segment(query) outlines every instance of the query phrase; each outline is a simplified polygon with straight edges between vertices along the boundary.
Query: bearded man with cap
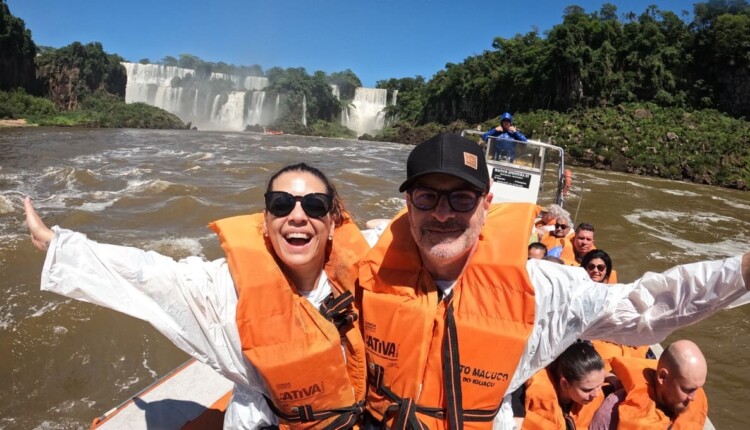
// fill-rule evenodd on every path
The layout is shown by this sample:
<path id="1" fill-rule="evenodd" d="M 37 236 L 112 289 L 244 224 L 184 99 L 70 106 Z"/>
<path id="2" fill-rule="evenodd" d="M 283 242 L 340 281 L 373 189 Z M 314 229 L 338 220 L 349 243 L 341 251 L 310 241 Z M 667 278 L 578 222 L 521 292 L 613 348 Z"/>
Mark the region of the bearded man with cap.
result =
<path id="1" fill-rule="evenodd" d="M 750 255 L 677 267 L 661 275 L 651 274 L 634 283 L 611 288 L 592 283 L 585 271 L 540 260 L 526 260 L 526 248 L 538 206 L 529 204 L 493 204 L 488 171 L 483 153 L 475 142 L 452 134 L 440 134 L 416 146 L 407 159 L 407 178 L 399 190 L 405 193 L 407 206 L 382 232 L 380 239 L 360 263 L 362 325 L 367 351 L 369 388 L 367 398 L 368 428 L 417 429 L 488 429 L 514 426 L 509 401 L 501 404 L 503 397 L 520 387 L 529 377 L 547 365 L 578 338 L 601 339 L 630 344 L 657 343 L 675 329 L 697 321 L 742 297 L 750 283 Z"/>

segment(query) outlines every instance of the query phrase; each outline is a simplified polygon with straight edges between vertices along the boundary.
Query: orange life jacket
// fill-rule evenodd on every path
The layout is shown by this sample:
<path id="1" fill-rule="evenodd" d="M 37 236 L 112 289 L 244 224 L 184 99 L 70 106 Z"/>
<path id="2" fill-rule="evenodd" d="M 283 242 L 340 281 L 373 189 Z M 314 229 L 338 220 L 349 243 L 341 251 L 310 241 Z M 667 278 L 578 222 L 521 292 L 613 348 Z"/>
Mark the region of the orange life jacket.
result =
<path id="1" fill-rule="evenodd" d="M 526 415 L 523 420 L 522 430 L 566 430 L 565 414 L 559 403 L 558 397 L 550 375 L 548 369 L 543 369 L 531 377 L 526 383 L 525 403 L 526 409 Z M 605 399 L 600 390 L 598 398 L 586 405 L 575 403 L 568 414 L 577 429 L 587 429 L 594 415 Z"/>
<path id="2" fill-rule="evenodd" d="M 690 402 L 686 410 L 673 421 L 662 411 L 657 407 L 654 398 L 654 389 L 652 380 L 656 377 L 655 372 L 657 361 L 654 360 L 621 357 L 613 359 L 611 363 L 613 372 L 617 375 L 627 393 L 626 398 L 619 404 L 618 409 L 619 420 L 618 429 L 626 430 L 647 428 L 652 429 L 667 429 L 676 430 L 693 429 L 698 430 L 703 429 L 707 416 L 708 405 L 706 396 L 702 388 L 698 390 L 694 401 Z"/>
<path id="3" fill-rule="evenodd" d="M 437 287 L 422 263 L 419 251 L 411 233 L 407 213 L 400 213 L 384 232 L 376 246 L 367 254 L 360 266 L 360 283 L 363 289 L 363 328 L 368 358 L 369 381 L 367 407 L 371 414 L 392 429 L 426 427 L 430 429 L 489 429 L 517 366 L 534 323 L 534 292 L 526 271 L 528 233 L 532 227 L 537 206 L 527 204 L 502 204 L 491 206 L 474 252 L 448 297 L 439 301 Z"/>
<path id="4" fill-rule="evenodd" d="M 549 232 L 542 237 L 541 243 L 544 244 L 548 251 L 556 247 L 563 247 L 564 245 L 565 237 L 561 238 L 556 237 Z"/>
<path id="5" fill-rule="evenodd" d="M 616 357 L 624 357 L 645 359 L 649 349 L 649 345 L 641 346 L 632 346 L 624 345 L 607 341 L 595 340 L 592 343 L 595 349 L 605 362 L 605 368 L 606 372 L 612 372 L 610 361 Z"/>
<path id="6" fill-rule="evenodd" d="M 299 295 L 281 270 L 269 241 L 262 235 L 263 213 L 224 219 L 209 225 L 219 236 L 238 295 L 236 319 L 244 355 L 256 367 L 263 378 L 270 396 L 266 401 L 279 419 L 281 428 L 307 429 L 318 428 L 349 428 L 360 420 L 366 386 L 366 368 L 363 342 L 358 326 L 351 321 L 357 317 L 352 305 L 357 263 L 369 248 L 356 225 L 347 218 L 335 231 L 324 268 L 333 290 L 333 297 L 326 302 L 321 310 L 317 309 L 305 298 Z M 334 322 L 339 322 L 348 317 L 339 330 Z"/>
<path id="7" fill-rule="evenodd" d="M 616 270 L 614 269 L 612 269 L 610 273 L 610 275 L 606 283 L 609 284 L 616 284 L 618 283 L 618 279 Z"/>

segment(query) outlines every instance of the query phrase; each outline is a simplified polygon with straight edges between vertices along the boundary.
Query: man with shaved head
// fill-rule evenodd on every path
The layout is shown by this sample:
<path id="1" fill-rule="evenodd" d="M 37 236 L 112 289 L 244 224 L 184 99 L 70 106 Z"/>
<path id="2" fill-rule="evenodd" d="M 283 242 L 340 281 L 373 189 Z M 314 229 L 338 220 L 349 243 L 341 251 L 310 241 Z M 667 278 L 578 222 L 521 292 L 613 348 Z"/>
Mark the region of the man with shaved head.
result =
<path id="1" fill-rule="evenodd" d="M 632 358 L 615 358 L 612 363 L 612 370 L 623 383 L 623 389 L 609 395 L 593 418 L 590 428 L 598 430 L 615 429 L 621 424 L 628 424 L 627 428 L 679 428 L 682 423 L 702 428 L 706 420 L 707 412 L 707 399 L 702 388 L 705 383 L 707 374 L 707 366 L 705 358 L 696 344 L 688 340 L 680 340 L 669 346 L 663 353 L 658 361 Z"/>

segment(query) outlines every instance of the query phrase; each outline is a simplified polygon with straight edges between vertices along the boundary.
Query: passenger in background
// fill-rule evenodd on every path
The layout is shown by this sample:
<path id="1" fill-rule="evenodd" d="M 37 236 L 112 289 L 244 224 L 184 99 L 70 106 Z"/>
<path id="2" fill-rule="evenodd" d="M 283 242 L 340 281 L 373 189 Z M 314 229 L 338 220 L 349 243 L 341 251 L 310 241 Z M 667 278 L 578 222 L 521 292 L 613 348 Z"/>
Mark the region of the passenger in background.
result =
<path id="1" fill-rule="evenodd" d="M 707 399 L 703 390 L 707 374 L 707 366 L 705 358 L 696 344 L 687 340 L 680 340 L 669 346 L 657 361 L 622 357 L 613 359 L 611 364 L 614 372 L 621 381 L 623 388 L 609 395 L 595 414 L 589 428 L 593 430 L 605 430 L 623 428 L 627 423 L 627 428 L 689 429 L 703 429 L 707 416 Z"/>
<path id="2" fill-rule="evenodd" d="M 562 215 L 556 218 L 556 222 L 554 226 L 554 230 L 551 231 L 540 240 L 548 249 L 548 254 L 559 257 L 562 253 L 566 240 L 569 241 L 572 237 L 571 221 L 569 215 Z"/>
<path id="3" fill-rule="evenodd" d="M 588 223 L 580 223 L 575 230 L 575 234 L 572 240 L 567 240 L 563 248 L 560 256 L 568 265 L 579 266 L 582 260 L 583 256 L 591 250 L 595 248 L 595 240 L 594 236 L 595 230 L 594 226 Z"/>
<path id="4" fill-rule="evenodd" d="M 581 261 L 581 265 L 586 271 L 590 278 L 595 282 L 611 284 L 617 284 L 617 275 L 613 268 L 612 260 L 607 252 L 599 249 L 593 249 L 586 254 Z"/>
<path id="5" fill-rule="evenodd" d="M 521 427 L 522 430 L 574 429 L 586 429 L 605 398 L 601 391 L 605 378 L 605 363 L 589 341 L 578 341 L 570 346 L 545 369 L 538 372 L 527 381 L 525 397 L 526 414 Z"/>
<path id="6" fill-rule="evenodd" d="M 528 247 L 528 258 L 543 259 L 547 254 L 547 249 L 542 243 L 538 242 L 533 242 Z"/>
<path id="7" fill-rule="evenodd" d="M 512 116 L 509 112 L 504 112 L 500 118 L 502 123 L 496 127 L 489 130 L 482 135 L 482 141 L 488 142 L 492 147 L 491 155 L 494 160 L 506 159 L 512 163 L 516 157 L 515 149 L 516 141 L 525 142 L 529 140 L 513 125 Z M 494 137 L 498 139 L 488 139 Z"/>

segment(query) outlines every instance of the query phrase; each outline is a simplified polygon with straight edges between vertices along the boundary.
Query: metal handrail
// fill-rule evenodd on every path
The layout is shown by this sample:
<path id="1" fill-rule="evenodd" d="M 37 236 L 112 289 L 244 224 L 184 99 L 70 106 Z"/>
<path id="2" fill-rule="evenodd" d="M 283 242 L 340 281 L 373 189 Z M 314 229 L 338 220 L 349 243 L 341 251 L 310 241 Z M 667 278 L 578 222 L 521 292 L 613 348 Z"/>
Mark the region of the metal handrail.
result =
<path id="1" fill-rule="evenodd" d="M 564 201 L 562 193 L 565 183 L 565 179 L 564 175 L 565 169 L 564 150 L 560 147 L 547 143 L 535 140 L 519 141 L 511 139 L 503 138 L 502 140 L 506 140 L 528 145 L 529 144 L 549 150 L 558 152 L 559 158 L 557 177 L 557 188 L 555 196 L 555 203 L 563 207 Z M 477 135 L 482 136 L 484 132 L 477 130 L 463 130 L 460 136 L 464 137 L 467 135 Z M 490 136 L 487 140 L 500 140 L 502 139 L 496 136 Z M 544 168 L 544 160 L 542 160 L 542 171 Z"/>

